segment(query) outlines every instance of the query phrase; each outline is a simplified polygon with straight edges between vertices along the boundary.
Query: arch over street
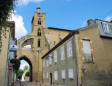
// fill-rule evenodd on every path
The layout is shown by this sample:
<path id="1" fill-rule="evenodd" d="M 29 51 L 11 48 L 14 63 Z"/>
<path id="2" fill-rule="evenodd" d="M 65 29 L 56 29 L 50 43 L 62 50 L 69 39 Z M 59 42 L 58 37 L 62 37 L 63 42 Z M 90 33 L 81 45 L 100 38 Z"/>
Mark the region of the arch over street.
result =
<path id="1" fill-rule="evenodd" d="M 32 64 L 30 60 L 25 56 L 23 56 L 18 59 L 20 60 L 26 60 L 24 61 L 28 62 L 29 66 L 30 64 L 30 70 L 29 68 L 30 72 L 30 80 L 32 83 Z"/>

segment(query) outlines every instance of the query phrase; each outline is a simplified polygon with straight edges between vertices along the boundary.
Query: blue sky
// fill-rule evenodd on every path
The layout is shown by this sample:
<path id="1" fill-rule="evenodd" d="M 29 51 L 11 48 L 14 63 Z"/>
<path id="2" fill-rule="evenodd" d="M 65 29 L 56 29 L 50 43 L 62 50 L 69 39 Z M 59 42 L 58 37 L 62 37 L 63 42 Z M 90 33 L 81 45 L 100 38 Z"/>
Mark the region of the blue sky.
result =
<path id="1" fill-rule="evenodd" d="M 15 8 L 16 14 L 15 12 L 16 19 L 14 20 L 18 22 L 18 24 L 17 26 L 19 27 L 18 31 L 15 32 L 18 33 L 19 37 L 18 38 L 27 34 L 31 32 L 31 21 L 34 14 L 34 12 L 39 5 L 41 7 L 41 11 L 46 13 L 46 27 L 54 27 L 68 29 L 76 29 L 85 26 L 88 19 L 99 19 L 108 20 L 112 19 L 112 0 L 19 0 L 18 5 L 17 4 Z M 20 22 L 23 22 L 19 24 L 18 18 L 21 18 Z M 24 29 L 26 30 L 23 32 L 22 31 L 24 30 L 20 29 L 21 27 Z M 23 35 L 20 35 L 21 34 L 23 33 Z M 21 25 L 21 26 L 22 27 L 18 26 Z M 19 32 L 21 31 L 21 33 Z"/>

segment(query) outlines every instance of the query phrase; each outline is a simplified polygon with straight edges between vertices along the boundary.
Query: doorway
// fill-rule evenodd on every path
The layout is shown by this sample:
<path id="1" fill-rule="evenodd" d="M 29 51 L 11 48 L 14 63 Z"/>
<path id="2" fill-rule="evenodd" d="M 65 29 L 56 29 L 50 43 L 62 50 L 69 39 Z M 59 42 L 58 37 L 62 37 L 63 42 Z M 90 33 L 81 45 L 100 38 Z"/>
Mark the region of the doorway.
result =
<path id="1" fill-rule="evenodd" d="M 52 73 L 50 73 L 50 83 L 52 86 Z"/>

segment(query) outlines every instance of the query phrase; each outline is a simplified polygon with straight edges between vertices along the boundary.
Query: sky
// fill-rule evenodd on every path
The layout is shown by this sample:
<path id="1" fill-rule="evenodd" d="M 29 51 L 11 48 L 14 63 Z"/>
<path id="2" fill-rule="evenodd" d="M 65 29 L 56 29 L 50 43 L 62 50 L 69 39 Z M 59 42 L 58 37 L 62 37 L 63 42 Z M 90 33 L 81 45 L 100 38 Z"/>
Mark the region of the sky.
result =
<path id="1" fill-rule="evenodd" d="M 37 7 L 40 7 L 42 12 L 45 12 L 46 14 L 46 27 L 55 27 L 64 29 L 68 29 L 73 30 L 81 27 L 86 26 L 88 18 L 89 19 L 100 19 L 110 21 L 112 18 L 112 0 L 18 0 L 18 2 L 16 2 L 15 11 L 15 13 L 12 17 L 12 18 L 16 23 L 16 38 L 20 38 L 31 32 L 31 21 L 35 11 Z"/>

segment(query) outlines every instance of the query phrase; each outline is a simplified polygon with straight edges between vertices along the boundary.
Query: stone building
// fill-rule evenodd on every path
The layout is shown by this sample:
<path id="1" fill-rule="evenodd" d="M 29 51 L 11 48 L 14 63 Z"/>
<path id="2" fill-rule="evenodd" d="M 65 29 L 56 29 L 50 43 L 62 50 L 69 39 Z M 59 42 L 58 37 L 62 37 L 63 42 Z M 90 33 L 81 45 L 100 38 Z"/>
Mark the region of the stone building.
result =
<path id="1" fill-rule="evenodd" d="M 9 22 L 7 22 L 7 24 L 6 29 L 2 29 L 2 34 L 0 34 L 2 36 L 1 39 L 2 45 L 0 55 L 1 60 L 0 61 L 0 86 L 11 86 L 11 85 L 13 78 L 12 80 L 13 77 L 11 75 L 13 74 L 11 74 L 12 72 L 13 71 L 8 69 L 9 62 L 10 64 L 10 59 L 14 58 L 14 53 L 9 53 L 10 45 L 12 44 L 12 40 L 14 44 L 15 38 L 15 23 L 12 21 Z M 9 78 L 10 75 L 11 77 Z M 4 28 L 3 26 L 2 28 Z"/>
<path id="2" fill-rule="evenodd" d="M 43 83 L 54 86 L 111 86 L 112 84 L 112 61 L 112 23 L 110 22 L 99 20 L 88 20 L 88 26 L 75 30 L 68 35 L 61 41 L 49 51 L 42 57 L 43 67 Z"/>
<path id="3" fill-rule="evenodd" d="M 42 62 L 41 57 L 54 46 L 59 42 L 67 35 L 69 34 L 70 30 L 62 29 L 58 28 L 50 27 L 47 28 L 45 24 L 45 16 L 46 16 L 44 12 L 41 12 L 40 8 L 37 8 L 35 12 L 34 11 L 34 16 L 33 16 L 31 24 L 32 24 L 32 32 L 22 38 L 18 40 L 17 45 L 18 45 L 17 58 L 21 60 L 25 60 L 29 63 L 30 67 L 31 76 L 30 77 L 30 81 L 32 81 L 41 82 L 42 80 Z"/>

